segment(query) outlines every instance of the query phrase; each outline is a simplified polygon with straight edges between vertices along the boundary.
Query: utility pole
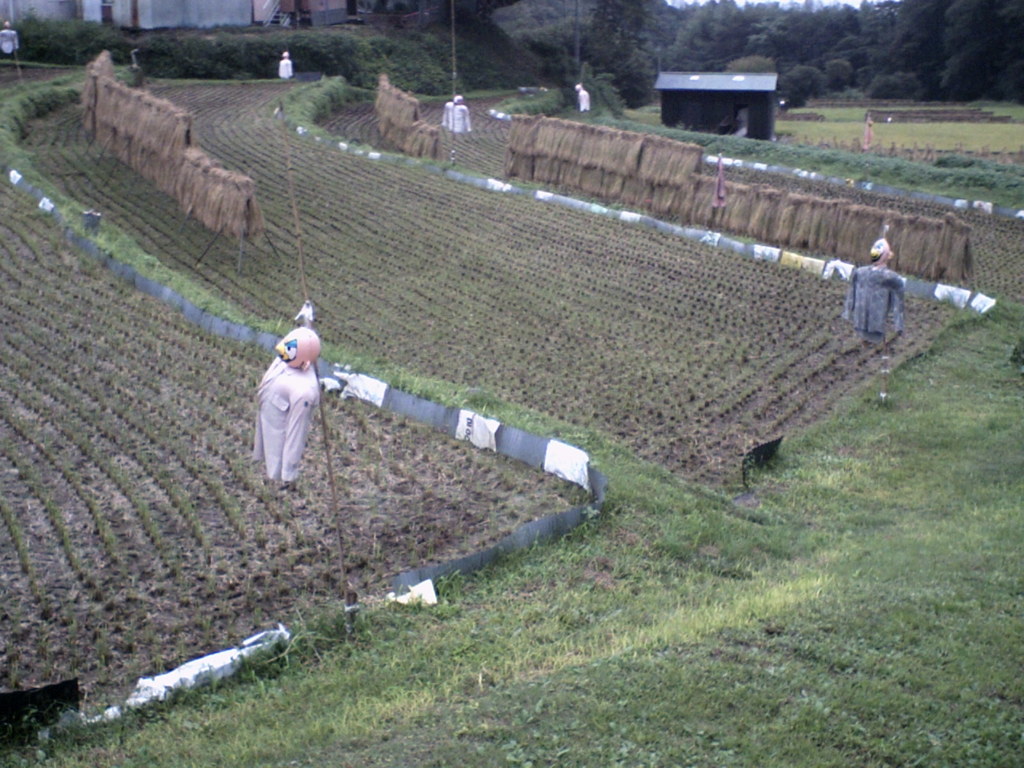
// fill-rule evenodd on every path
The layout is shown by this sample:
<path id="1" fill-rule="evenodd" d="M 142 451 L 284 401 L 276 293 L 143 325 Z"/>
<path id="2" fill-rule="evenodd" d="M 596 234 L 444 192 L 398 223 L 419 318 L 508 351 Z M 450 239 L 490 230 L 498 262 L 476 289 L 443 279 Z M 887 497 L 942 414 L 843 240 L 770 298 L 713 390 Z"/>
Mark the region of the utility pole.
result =
<path id="1" fill-rule="evenodd" d="M 580 60 L 580 0 L 575 0 L 574 29 L 574 56 L 575 66 L 578 79 L 582 76 Z"/>

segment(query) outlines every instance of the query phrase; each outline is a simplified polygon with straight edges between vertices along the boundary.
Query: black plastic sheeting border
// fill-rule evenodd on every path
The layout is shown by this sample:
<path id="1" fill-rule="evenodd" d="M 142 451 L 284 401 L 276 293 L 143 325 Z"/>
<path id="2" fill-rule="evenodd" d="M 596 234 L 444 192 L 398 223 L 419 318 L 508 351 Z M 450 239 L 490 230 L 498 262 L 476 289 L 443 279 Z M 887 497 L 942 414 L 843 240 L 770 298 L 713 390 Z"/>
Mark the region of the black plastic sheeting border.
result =
<path id="1" fill-rule="evenodd" d="M 17 740 L 21 737 L 31 737 L 37 729 L 52 724 L 67 710 L 78 710 L 81 698 L 78 677 L 39 687 L 0 693 L 0 737 L 12 736 L 12 740 Z"/>
<path id="2" fill-rule="evenodd" d="M 587 471 L 591 498 L 586 504 L 524 524 L 490 548 L 447 562 L 411 570 L 397 575 L 393 580 L 395 590 L 400 593 L 422 581 L 458 572 L 469 573 L 491 563 L 504 554 L 564 535 L 598 512 L 603 504 L 607 488 L 607 477 L 588 464 Z M 94 258 L 138 290 L 179 310 L 186 319 L 212 334 L 273 349 L 279 339 L 276 335 L 230 321 L 201 309 L 172 289 L 140 274 L 132 267 L 116 260 L 90 239 L 79 234 L 66 225 L 64 218 L 56 208 L 48 206 L 48 211 L 64 228 L 65 240 Z M 388 386 L 380 407 L 442 430 L 454 439 L 461 408 L 444 406 Z M 495 433 L 496 452 L 542 470 L 550 440 L 502 423 Z M 48 200 L 41 191 L 20 178 L 13 184 L 41 201 Z M 332 377 L 332 371 L 341 369 L 320 360 L 318 369 L 322 378 Z"/>

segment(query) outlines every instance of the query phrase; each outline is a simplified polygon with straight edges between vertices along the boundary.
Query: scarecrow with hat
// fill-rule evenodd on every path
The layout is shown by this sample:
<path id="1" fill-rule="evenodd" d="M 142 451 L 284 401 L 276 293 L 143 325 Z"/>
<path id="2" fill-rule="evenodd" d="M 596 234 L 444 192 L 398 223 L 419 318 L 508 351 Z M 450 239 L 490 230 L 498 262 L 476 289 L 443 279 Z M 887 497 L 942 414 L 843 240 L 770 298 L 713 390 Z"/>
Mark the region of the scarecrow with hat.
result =
<path id="1" fill-rule="evenodd" d="M 903 333 L 904 325 L 904 279 L 887 265 L 893 257 L 892 247 L 884 236 L 886 227 L 881 238 L 875 241 L 869 252 L 871 263 L 853 270 L 846 296 L 842 317 L 851 323 L 866 345 L 881 345 L 881 368 L 882 380 L 879 395 L 883 402 L 888 398 L 889 353 L 887 335 L 887 327 L 891 316 L 893 327 L 898 335 Z"/>
<path id="2" fill-rule="evenodd" d="M 902 334 L 904 327 L 904 279 L 888 266 L 893 256 L 893 251 L 887 239 L 883 236 L 872 245 L 870 252 L 871 263 L 853 270 L 846 296 L 842 317 L 850 322 L 864 341 L 875 344 L 885 341 L 888 322 L 891 315 L 893 327 L 897 334 Z"/>

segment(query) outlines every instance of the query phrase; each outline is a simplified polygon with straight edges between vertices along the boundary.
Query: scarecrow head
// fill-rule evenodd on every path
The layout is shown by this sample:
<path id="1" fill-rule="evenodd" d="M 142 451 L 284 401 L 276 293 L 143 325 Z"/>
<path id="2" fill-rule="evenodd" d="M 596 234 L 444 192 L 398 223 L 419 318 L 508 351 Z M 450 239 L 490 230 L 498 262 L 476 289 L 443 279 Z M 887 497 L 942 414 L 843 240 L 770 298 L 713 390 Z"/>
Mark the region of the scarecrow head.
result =
<path id="1" fill-rule="evenodd" d="M 891 248 L 888 242 L 885 238 L 879 238 L 872 246 L 870 252 L 870 257 L 872 262 L 886 261 L 891 255 Z"/>
<path id="2" fill-rule="evenodd" d="M 321 343 L 317 334 L 309 328 L 300 327 L 291 331 L 276 345 L 275 350 L 279 356 L 288 366 L 304 370 L 317 361 L 321 350 Z"/>

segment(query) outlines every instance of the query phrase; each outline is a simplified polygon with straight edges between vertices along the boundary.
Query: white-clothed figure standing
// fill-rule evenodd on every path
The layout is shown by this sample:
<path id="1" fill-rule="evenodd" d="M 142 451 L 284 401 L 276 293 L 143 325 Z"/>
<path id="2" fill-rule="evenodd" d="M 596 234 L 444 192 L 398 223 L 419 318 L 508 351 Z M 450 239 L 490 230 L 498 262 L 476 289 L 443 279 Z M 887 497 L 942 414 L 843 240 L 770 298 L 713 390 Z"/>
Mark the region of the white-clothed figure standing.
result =
<path id="1" fill-rule="evenodd" d="M 445 102 L 441 126 L 448 131 L 452 131 L 454 110 L 455 104 L 454 99 Z"/>
<path id="2" fill-rule="evenodd" d="M 9 21 L 5 21 L 2 30 L 0 30 L 0 50 L 3 54 L 10 55 L 14 55 L 20 46 L 17 30 L 12 29 Z"/>
<path id="3" fill-rule="evenodd" d="M 575 87 L 578 98 L 578 108 L 580 112 L 590 112 L 590 93 L 583 87 L 582 83 L 578 83 Z"/>
<path id="4" fill-rule="evenodd" d="M 267 478 L 282 482 L 285 489 L 298 477 L 304 447 L 315 409 L 319 403 L 320 391 L 315 366 L 320 353 L 320 339 L 310 328 L 300 327 L 287 334 L 274 349 L 278 355 L 265 373 L 258 388 L 258 401 L 259 411 L 256 424 L 253 454 L 254 461 L 264 461 Z"/>
<path id="5" fill-rule="evenodd" d="M 453 100 L 453 105 L 450 130 L 456 134 L 467 133 L 471 131 L 470 113 L 468 107 L 464 104 L 462 95 L 456 95 Z"/>
<path id="6" fill-rule="evenodd" d="M 284 51 L 278 67 L 278 74 L 281 79 L 291 79 L 293 76 L 293 62 L 291 61 L 289 51 Z"/>

